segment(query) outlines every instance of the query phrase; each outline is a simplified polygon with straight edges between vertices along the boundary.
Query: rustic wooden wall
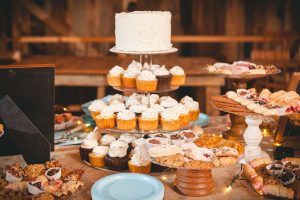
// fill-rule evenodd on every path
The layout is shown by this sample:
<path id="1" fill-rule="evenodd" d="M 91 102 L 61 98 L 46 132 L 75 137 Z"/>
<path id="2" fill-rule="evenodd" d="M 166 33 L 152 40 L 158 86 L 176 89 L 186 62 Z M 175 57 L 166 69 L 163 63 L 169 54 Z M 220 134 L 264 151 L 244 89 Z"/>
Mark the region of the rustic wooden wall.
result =
<path id="1" fill-rule="evenodd" d="M 168 10 L 172 12 L 172 35 L 178 35 L 186 34 L 191 35 L 256 35 L 290 33 L 300 34 L 300 0 L 294 0 L 215 0 L 106 0 L 63 0 L 59 1 L 51 0 L 2 0 L 0 3 L 0 39 L 16 37 L 27 35 L 64 35 L 87 36 L 109 36 L 114 35 L 114 14 L 118 12 L 132 10 Z M 252 49 L 288 49 L 293 48 L 297 51 L 299 43 L 283 42 L 285 43 L 266 43 L 262 44 L 238 43 L 209 43 L 175 44 L 180 50 L 180 54 L 186 56 L 212 56 L 218 59 L 226 60 L 242 59 L 249 56 Z M 113 45 L 106 43 L 96 43 L 92 44 L 32 44 L 22 46 L 22 52 L 28 55 L 35 54 L 67 54 L 83 56 L 98 56 L 104 54 L 108 54 L 108 49 Z M 0 51 L 16 49 L 19 46 L 8 44 L 3 41 L 0 45 Z"/>

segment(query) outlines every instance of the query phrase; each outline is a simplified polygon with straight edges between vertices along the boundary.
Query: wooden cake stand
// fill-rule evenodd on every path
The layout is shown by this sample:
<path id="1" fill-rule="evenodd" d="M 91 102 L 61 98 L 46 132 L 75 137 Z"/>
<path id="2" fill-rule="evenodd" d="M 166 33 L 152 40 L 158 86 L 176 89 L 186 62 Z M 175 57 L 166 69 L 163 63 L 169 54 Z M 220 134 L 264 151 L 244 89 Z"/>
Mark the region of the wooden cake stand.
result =
<path id="1" fill-rule="evenodd" d="M 214 183 L 211 169 L 202 169 L 204 170 L 198 169 L 182 169 L 178 168 L 176 174 L 176 178 L 174 182 L 175 189 L 180 193 L 187 196 L 195 197 L 206 196 L 213 192 L 214 188 Z"/>

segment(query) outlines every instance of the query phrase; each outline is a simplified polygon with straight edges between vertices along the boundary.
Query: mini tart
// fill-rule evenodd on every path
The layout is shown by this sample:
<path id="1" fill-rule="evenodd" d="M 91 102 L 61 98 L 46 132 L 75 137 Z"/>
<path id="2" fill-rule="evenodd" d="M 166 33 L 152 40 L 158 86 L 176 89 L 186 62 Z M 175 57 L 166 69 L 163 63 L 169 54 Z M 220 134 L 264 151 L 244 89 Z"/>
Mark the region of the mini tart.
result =
<path id="1" fill-rule="evenodd" d="M 121 76 L 112 76 L 109 74 L 107 74 L 107 79 L 108 85 L 115 87 L 116 85 L 116 87 L 120 87 L 122 84 L 121 80 Z"/>
<path id="2" fill-rule="evenodd" d="M 190 118 L 190 114 L 188 113 L 186 114 L 180 114 L 179 117 L 180 121 L 180 125 L 181 127 L 186 126 L 189 124 Z"/>
<path id="3" fill-rule="evenodd" d="M 111 157 L 108 155 L 106 156 L 105 157 L 105 164 L 109 169 L 113 170 L 120 171 L 128 169 L 128 165 L 129 157 L 127 155 L 124 157 Z"/>
<path id="4" fill-rule="evenodd" d="M 136 86 L 138 91 L 145 92 L 150 92 L 155 91 L 157 87 L 157 82 L 159 81 L 155 80 L 142 80 L 136 79 Z"/>
<path id="5" fill-rule="evenodd" d="M 162 127 L 163 130 L 170 131 L 174 131 L 179 129 L 180 127 L 180 119 L 174 120 L 169 120 L 163 119 L 161 118 L 160 120 Z"/>
<path id="6" fill-rule="evenodd" d="M 117 128 L 123 130 L 131 130 L 136 128 L 136 120 L 137 122 L 136 118 L 125 120 L 117 118 Z"/>
<path id="7" fill-rule="evenodd" d="M 104 167 L 105 165 L 105 156 L 99 155 L 92 152 L 90 153 L 89 154 L 89 162 L 92 166 L 97 167 Z"/>
<path id="8" fill-rule="evenodd" d="M 167 74 L 169 75 L 157 75 L 156 77 L 158 81 L 157 86 L 157 90 L 161 90 L 170 89 L 171 85 L 172 74 Z"/>
<path id="9" fill-rule="evenodd" d="M 191 110 L 189 111 L 190 117 L 190 119 L 188 120 L 192 121 L 196 121 L 198 118 L 200 113 L 200 109 L 196 110 Z"/>
<path id="10" fill-rule="evenodd" d="M 171 81 L 171 85 L 176 86 L 184 85 L 186 76 L 185 74 L 181 75 L 175 75 L 173 74 Z"/>
<path id="11" fill-rule="evenodd" d="M 90 111 L 91 115 L 94 120 L 96 120 L 96 118 L 100 113 L 100 111 Z"/>
<path id="12" fill-rule="evenodd" d="M 125 88 L 136 88 L 136 77 L 131 77 L 121 76 L 122 83 L 122 87 Z"/>
<path id="13" fill-rule="evenodd" d="M 147 165 L 143 166 L 140 166 L 132 164 L 132 163 L 130 160 L 128 163 L 129 171 L 133 173 L 136 173 L 149 174 L 151 170 L 151 162 L 149 161 Z"/>
<path id="14" fill-rule="evenodd" d="M 100 129 L 111 128 L 115 127 L 115 115 L 114 113 L 111 117 L 107 118 L 103 118 L 100 116 L 99 118 L 99 115 L 96 119 L 96 123 L 98 128 Z"/>
<path id="15" fill-rule="evenodd" d="M 159 122 L 158 118 L 156 119 L 145 119 L 141 117 L 139 117 L 138 120 L 139 127 L 141 130 L 145 130 L 145 131 L 157 129 L 158 125 L 158 120 Z"/>

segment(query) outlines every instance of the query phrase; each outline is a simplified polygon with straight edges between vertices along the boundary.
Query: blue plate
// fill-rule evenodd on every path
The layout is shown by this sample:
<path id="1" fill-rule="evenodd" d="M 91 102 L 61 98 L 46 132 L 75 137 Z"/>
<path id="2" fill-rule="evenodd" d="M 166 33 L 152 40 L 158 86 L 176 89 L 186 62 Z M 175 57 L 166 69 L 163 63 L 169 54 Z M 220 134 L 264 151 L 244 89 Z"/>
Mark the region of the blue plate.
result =
<path id="1" fill-rule="evenodd" d="M 200 126 L 203 127 L 207 126 L 210 122 L 209 116 L 203 113 L 200 113 L 197 121 L 195 121 L 195 124 Z"/>
<path id="2" fill-rule="evenodd" d="M 157 179 L 151 176 L 142 174 L 132 173 L 121 173 L 107 176 L 99 180 L 92 186 L 91 193 L 93 200 L 162 200 L 164 195 L 164 187 L 162 183 Z"/>

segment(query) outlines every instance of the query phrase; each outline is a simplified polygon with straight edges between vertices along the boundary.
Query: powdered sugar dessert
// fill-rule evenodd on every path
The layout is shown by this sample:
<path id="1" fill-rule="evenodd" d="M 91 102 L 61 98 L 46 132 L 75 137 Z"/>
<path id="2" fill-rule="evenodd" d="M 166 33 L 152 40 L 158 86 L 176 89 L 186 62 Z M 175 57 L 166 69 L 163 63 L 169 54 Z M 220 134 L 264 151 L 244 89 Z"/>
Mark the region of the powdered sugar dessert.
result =
<path id="1" fill-rule="evenodd" d="M 117 13 L 115 16 L 115 29 L 116 45 L 116 49 L 126 51 L 159 51 L 168 50 L 172 47 L 171 40 L 171 12 L 153 11 L 133 11 L 135 12 L 124 13 Z"/>

